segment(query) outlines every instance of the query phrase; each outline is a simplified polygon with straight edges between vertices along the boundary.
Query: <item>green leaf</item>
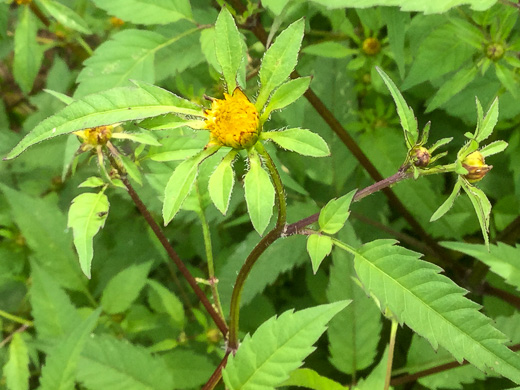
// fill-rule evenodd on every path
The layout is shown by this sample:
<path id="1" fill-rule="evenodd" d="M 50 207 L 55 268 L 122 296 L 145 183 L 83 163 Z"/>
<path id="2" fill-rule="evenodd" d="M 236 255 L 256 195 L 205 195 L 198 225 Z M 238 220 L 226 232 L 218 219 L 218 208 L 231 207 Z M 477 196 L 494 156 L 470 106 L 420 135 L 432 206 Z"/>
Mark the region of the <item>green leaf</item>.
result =
<path id="1" fill-rule="evenodd" d="M 327 290 L 327 298 L 329 302 L 351 299 L 352 303 L 344 310 L 331 320 L 327 333 L 329 344 L 330 361 L 339 371 L 351 375 L 368 367 L 375 361 L 382 325 L 380 310 L 370 297 L 364 292 L 357 279 L 354 268 L 353 256 L 337 248 L 332 251 L 332 262 Z"/>
<path id="2" fill-rule="evenodd" d="M 480 126 L 478 127 L 474 138 L 477 143 L 479 143 L 486 139 L 491 135 L 498 120 L 498 97 L 493 100 L 493 101 L 489 109 L 486 114 L 483 118 Z"/>
<path id="3" fill-rule="evenodd" d="M 116 88 L 110 90 L 89 95 L 75 102 L 64 108 L 56 114 L 42 121 L 26 136 L 16 146 L 4 159 L 10 159 L 14 158 L 31 146 L 48 139 L 82 129 L 156 116 L 171 112 L 175 112 L 188 115 L 202 115 L 198 106 L 163 89 L 146 83 L 135 82 L 139 88 L 124 87 Z"/>
<path id="4" fill-rule="evenodd" d="M 126 139 L 143 144 L 148 145 L 159 146 L 163 146 L 153 135 L 148 132 L 139 132 L 137 133 L 113 133 L 112 138 L 121 139 Z"/>
<path id="5" fill-rule="evenodd" d="M 254 228 L 261 236 L 268 225 L 272 215 L 275 197 L 275 191 L 268 173 L 262 167 L 258 154 L 252 149 L 249 154 L 249 169 L 245 176 L 244 180 L 245 196 L 249 215 Z"/>
<path id="6" fill-rule="evenodd" d="M 319 218 L 318 223 L 319 221 L 320 230 L 328 234 L 335 234 L 343 227 L 350 214 L 350 205 L 357 191 L 358 190 L 354 190 L 339 198 L 330 200 L 324 208 L 320 212 Z"/>
<path id="7" fill-rule="evenodd" d="M 311 258 L 312 268 L 315 275 L 320 265 L 325 257 L 329 255 L 332 249 L 332 241 L 331 237 L 319 234 L 310 234 L 307 240 L 307 252 Z"/>
<path id="8" fill-rule="evenodd" d="M 153 25 L 154 24 L 166 24 L 175 22 L 181 19 L 186 19 L 191 20 L 192 16 L 190 2 L 187 0 L 156 0 L 151 3 L 146 0 L 113 0 L 109 1 L 99 0 L 93 0 L 96 6 L 106 11 L 108 14 L 113 15 L 127 22 L 131 22 L 137 24 Z"/>
<path id="9" fill-rule="evenodd" d="M 453 204 L 454 204 L 455 200 L 459 194 L 462 185 L 461 182 L 462 179 L 458 179 L 454 186 L 454 187 L 451 194 L 450 195 L 446 200 L 435 212 L 430 219 L 430 222 L 436 221 L 452 208 Z"/>
<path id="10" fill-rule="evenodd" d="M 406 27 L 409 22 L 410 16 L 403 12 L 400 12 L 397 8 L 391 7 L 382 7 L 381 10 L 382 16 L 387 26 L 388 36 L 390 48 L 392 51 L 394 60 L 398 67 L 399 73 L 401 78 L 404 78 L 405 70 L 405 58 L 406 58 L 404 50 L 405 46 L 405 41 Z"/>
<path id="11" fill-rule="evenodd" d="M 163 359 L 153 356 L 142 347 L 135 346 L 124 340 L 119 340 L 112 336 L 104 335 L 92 337 L 87 343 L 82 353 L 77 372 L 77 378 L 87 389 L 92 390 L 108 389 L 113 390 L 172 390 L 174 382 L 171 374 Z"/>
<path id="12" fill-rule="evenodd" d="M 138 296 L 140 292 L 147 282 L 147 276 L 153 263 L 150 261 L 143 263 L 130 265 L 114 276 L 108 283 L 103 291 L 101 299 L 101 304 L 105 312 L 109 314 L 115 314 L 123 312 L 127 310 Z"/>
<path id="13" fill-rule="evenodd" d="M 7 389 L 12 390 L 29 390 L 29 358 L 28 349 L 20 333 L 14 333 L 9 346 L 9 359 L 3 368 L 3 373 L 7 385 Z"/>
<path id="14" fill-rule="evenodd" d="M 518 84 L 514 71 L 507 67 L 502 65 L 498 61 L 495 65 L 495 70 L 497 78 L 499 79 L 501 83 L 506 89 L 506 90 L 510 92 L 514 99 L 518 99 L 518 92 L 516 87 Z"/>
<path id="15" fill-rule="evenodd" d="M 418 138 L 418 125 L 412 109 L 407 104 L 402 95 L 397 87 L 387 74 L 380 68 L 376 66 L 376 69 L 385 83 L 392 96 L 396 106 L 398 115 L 400 119 L 401 125 L 404 131 L 405 140 L 407 145 L 407 149 L 411 149 L 417 142 Z"/>
<path id="16" fill-rule="evenodd" d="M 120 154 L 118 157 L 123 165 L 124 169 L 130 178 L 135 181 L 140 185 L 142 185 L 142 176 L 138 166 L 137 166 L 136 162 L 127 156 Z"/>
<path id="17" fill-rule="evenodd" d="M 487 157 L 492 155 L 497 154 L 503 151 L 508 147 L 508 143 L 504 141 L 500 140 L 491 143 L 480 149 L 479 151 L 483 157 Z"/>
<path id="18" fill-rule="evenodd" d="M 461 180 L 462 188 L 464 189 L 472 203 L 477 215 L 484 239 L 487 247 L 489 245 L 489 222 L 491 211 L 491 204 L 483 191 L 476 187 L 472 185 L 464 179 L 459 179 Z"/>
<path id="19" fill-rule="evenodd" d="M 87 187 L 88 188 L 94 188 L 104 186 L 106 183 L 100 178 L 95 176 L 91 176 L 79 185 L 78 187 L 81 188 Z"/>
<path id="20" fill-rule="evenodd" d="M 281 109 L 291 104 L 301 97 L 309 87 L 311 79 L 310 77 L 302 77 L 288 81 L 275 90 L 262 116 L 263 121 L 267 120 L 271 112 Z"/>
<path id="21" fill-rule="evenodd" d="M 243 55 L 243 40 L 237 28 L 233 17 L 226 7 L 222 7 L 215 25 L 215 52 L 227 85 L 228 92 L 232 93 L 236 87 L 237 73 L 244 60 Z"/>
<path id="22" fill-rule="evenodd" d="M 475 10 L 482 11 L 488 9 L 495 4 L 498 0 L 447 0 L 441 1 L 403 0 L 311 0 L 314 2 L 325 6 L 330 9 L 343 8 L 365 8 L 379 6 L 399 6 L 403 12 L 404 11 L 422 12 L 426 14 L 435 13 L 443 13 L 454 7 L 464 4 L 468 4 Z"/>
<path id="23" fill-rule="evenodd" d="M 355 390 L 364 390 L 383 389 L 385 385 L 385 381 L 388 361 L 388 345 L 383 352 L 381 359 L 378 364 L 374 368 L 366 378 L 360 380 L 356 385 Z"/>
<path id="24" fill-rule="evenodd" d="M 306 309 L 298 312 L 288 311 L 278 317 L 273 317 L 262 324 L 252 336 L 246 335 L 235 355 L 230 355 L 227 364 L 222 373 L 224 381 L 229 390 L 247 389 L 268 390 L 282 383 L 289 378 L 289 374 L 301 365 L 304 358 L 314 350 L 312 346 L 326 329 L 326 325 L 331 318 L 347 306 L 348 302 L 337 302 Z"/>
<path id="25" fill-rule="evenodd" d="M 179 210 L 190 191 L 198 173 L 198 166 L 202 161 L 216 152 L 219 148 L 219 146 L 213 146 L 184 161 L 180 164 L 177 167 L 172 174 L 166 186 L 164 195 L 163 216 L 165 226 L 173 219 Z"/>
<path id="26" fill-rule="evenodd" d="M 103 190 L 97 194 L 91 193 L 87 193 L 81 194 L 74 198 L 69 209 L 68 220 L 67 226 L 73 229 L 74 237 L 74 244 L 78 254 L 81 268 L 84 274 L 90 279 L 91 275 L 91 264 L 93 256 L 93 238 L 104 225 L 108 215 L 109 205 L 108 199 Z"/>
<path id="27" fill-rule="evenodd" d="M 179 390 L 201 388 L 207 381 L 213 372 L 215 367 L 214 361 L 212 361 L 210 355 L 205 355 L 201 353 L 197 353 L 194 349 L 189 350 L 177 348 L 172 351 L 162 356 L 168 367 L 170 373 L 174 380 L 174 386 L 167 390 L 175 389 Z"/>
<path id="28" fill-rule="evenodd" d="M 14 35 L 14 49 L 13 72 L 15 80 L 25 94 L 28 94 L 32 88 L 43 58 L 43 51 L 36 41 L 38 28 L 36 19 L 33 15 L 29 6 L 19 7 L 18 23 Z"/>
<path id="29" fill-rule="evenodd" d="M 307 46 L 302 49 L 302 53 L 323 57 L 332 58 L 343 58 L 358 53 L 358 50 L 349 48 L 337 42 L 330 41 L 326 41 Z"/>
<path id="30" fill-rule="evenodd" d="M 47 12 L 57 20 L 61 24 L 66 27 L 84 34 L 92 34 L 92 32 L 89 28 L 86 22 L 76 13 L 68 7 L 56 1 L 48 0 L 40 0 L 39 2 Z"/>
<path id="31" fill-rule="evenodd" d="M 478 67 L 472 66 L 469 68 L 463 68 L 451 77 L 438 89 L 433 98 L 426 108 L 426 112 L 430 112 L 439 107 L 465 88 L 468 84 L 474 80 L 478 72 Z"/>
<path id="32" fill-rule="evenodd" d="M 347 390 L 344 386 L 337 382 L 325 377 L 320 375 L 315 371 L 308 368 L 302 368 L 294 371 L 290 374 L 290 378 L 281 384 L 280 386 L 291 386 L 302 387 L 315 390 Z"/>
<path id="33" fill-rule="evenodd" d="M 68 105 L 75 101 L 75 99 L 69 96 L 59 92 L 48 89 L 43 89 L 43 91 L 55 97 L 59 100 L 67 105 Z"/>
<path id="34" fill-rule="evenodd" d="M 520 384 L 520 357 L 505 346 L 506 339 L 503 334 L 491 325 L 491 320 L 478 311 L 478 305 L 463 297 L 466 291 L 456 285 L 448 278 L 440 274 L 441 269 L 433 264 L 419 260 L 419 254 L 395 245 L 395 240 L 377 240 L 365 245 L 356 251 L 351 248 L 347 251 L 355 253 L 355 265 L 356 271 L 366 291 L 375 296 L 380 302 L 383 309 L 388 308 L 398 320 L 405 323 L 414 331 L 427 339 L 435 349 L 439 345 L 445 348 L 459 361 L 466 360 L 483 371 L 493 371 L 515 382 Z"/>
<path id="35" fill-rule="evenodd" d="M 74 390 L 75 384 L 76 371 L 80 357 L 80 354 L 86 342 L 96 325 L 101 309 L 101 308 L 94 311 L 71 332 L 47 357 L 41 373 L 39 390 Z"/>
<path id="36" fill-rule="evenodd" d="M 520 264 L 518 261 L 520 254 L 520 246 L 513 247 L 500 242 L 495 245 L 490 245 L 489 248 L 484 245 L 455 242 L 442 242 L 441 245 L 447 248 L 461 252 L 473 257 L 481 261 L 489 267 L 491 271 L 503 278 L 508 283 L 520 291 Z"/>
<path id="37" fill-rule="evenodd" d="M 305 24 L 303 19 L 300 19 L 293 23 L 279 35 L 275 41 L 269 48 L 264 55 L 259 73 L 260 82 L 261 84 L 256 103 L 256 109 L 260 112 L 267 101 L 273 90 L 285 81 L 295 68 L 303 36 Z"/>
<path id="38" fill-rule="evenodd" d="M 156 311 L 168 314 L 174 322 L 180 326 L 184 326 L 185 320 L 184 309 L 181 302 L 174 294 L 161 284 L 153 280 L 148 280 L 150 299 L 149 297 L 150 304 Z"/>
<path id="39" fill-rule="evenodd" d="M 210 177 L 208 187 L 209 194 L 214 204 L 221 213 L 225 215 L 228 209 L 234 184 L 235 177 L 232 165 L 237 153 L 235 150 L 231 150 L 222 160 Z"/>
<path id="40" fill-rule="evenodd" d="M 31 262 L 31 267 L 32 285 L 30 289 L 30 301 L 36 330 L 40 339 L 57 339 L 68 334 L 81 322 L 81 318 L 74 307 L 71 303 L 68 295 L 57 285 L 55 275 L 51 276 L 35 262 Z"/>
<path id="41" fill-rule="evenodd" d="M 317 157 L 325 157 L 330 155 L 330 151 L 326 142 L 317 134 L 305 129 L 294 128 L 286 130 L 263 132 L 261 134 L 261 139 L 273 141 L 283 148 L 306 156 Z"/>

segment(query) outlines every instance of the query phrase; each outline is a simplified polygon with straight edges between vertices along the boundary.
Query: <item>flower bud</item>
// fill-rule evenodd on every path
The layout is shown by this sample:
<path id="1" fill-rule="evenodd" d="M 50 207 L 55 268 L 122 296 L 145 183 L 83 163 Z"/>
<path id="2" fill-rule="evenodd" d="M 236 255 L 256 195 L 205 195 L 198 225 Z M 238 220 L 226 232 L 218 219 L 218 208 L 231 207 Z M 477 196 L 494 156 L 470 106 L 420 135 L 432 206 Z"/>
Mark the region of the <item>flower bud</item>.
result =
<path id="1" fill-rule="evenodd" d="M 470 154 L 463 160 L 462 165 L 469 173 L 463 176 L 469 181 L 467 182 L 474 183 L 480 181 L 493 167 L 485 164 L 484 158 L 479 151 L 475 151 Z"/>
<path id="2" fill-rule="evenodd" d="M 498 43 L 491 43 L 486 46 L 485 52 L 486 50 L 486 57 L 490 59 L 495 62 L 499 60 L 504 56 L 505 52 L 504 46 L 502 44 Z"/>
<path id="3" fill-rule="evenodd" d="M 371 56 L 375 55 L 379 53 L 381 49 L 381 44 L 377 38 L 374 38 L 370 37 L 372 38 L 367 38 L 363 41 L 362 48 L 363 52 L 368 55 Z"/>
<path id="4" fill-rule="evenodd" d="M 83 143 L 93 146 L 101 145 L 105 145 L 112 136 L 112 132 L 113 126 L 111 125 L 104 126 L 100 126 L 92 128 L 88 128 L 83 130 L 73 132 L 82 139 Z"/>
<path id="5" fill-rule="evenodd" d="M 411 159 L 413 163 L 416 167 L 425 167 L 429 165 L 431 156 L 429 152 L 426 148 L 421 146 L 417 146 L 412 149 L 410 155 L 411 155 Z"/>

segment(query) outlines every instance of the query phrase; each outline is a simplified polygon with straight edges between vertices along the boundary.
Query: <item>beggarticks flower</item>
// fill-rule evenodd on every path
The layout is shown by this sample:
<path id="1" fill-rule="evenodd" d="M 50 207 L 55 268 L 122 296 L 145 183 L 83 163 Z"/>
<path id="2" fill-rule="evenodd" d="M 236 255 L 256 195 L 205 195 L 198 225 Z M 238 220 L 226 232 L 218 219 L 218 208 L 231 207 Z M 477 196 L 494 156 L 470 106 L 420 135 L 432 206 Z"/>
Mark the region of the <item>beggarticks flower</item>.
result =
<path id="1" fill-rule="evenodd" d="M 381 44 L 379 40 L 375 37 L 369 37 L 364 40 L 362 44 L 362 49 L 365 54 L 369 56 L 373 56 L 379 53 L 381 49 Z"/>
<path id="2" fill-rule="evenodd" d="M 484 177 L 493 167 L 485 164 L 485 160 L 483 156 L 480 151 L 474 151 L 467 156 L 462 162 L 462 166 L 469 172 L 463 176 L 469 183 L 475 183 L 483 179 Z"/>
<path id="3" fill-rule="evenodd" d="M 82 140 L 82 151 L 86 151 L 97 147 L 105 145 L 112 137 L 112 131 L 114 127 L 113 125 L 106 125 L 92 128 L 88 128 L 74 132 L 72 133 L 76 135 Z"/>

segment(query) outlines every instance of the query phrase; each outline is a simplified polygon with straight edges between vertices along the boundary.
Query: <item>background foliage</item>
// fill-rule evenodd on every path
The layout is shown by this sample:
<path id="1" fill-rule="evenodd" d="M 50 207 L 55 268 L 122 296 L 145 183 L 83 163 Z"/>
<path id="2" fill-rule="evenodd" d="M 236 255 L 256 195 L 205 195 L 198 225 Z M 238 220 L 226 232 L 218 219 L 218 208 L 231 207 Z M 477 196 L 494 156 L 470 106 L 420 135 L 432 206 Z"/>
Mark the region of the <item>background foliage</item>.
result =
<path id="1" fill-rule="evenodd" d="M 258 210 L 274 205 L 271 195 L 258 199 L 256 212 L 244 199 L 251 172 L 270 182 L 258 160 L 238 159 L 218 167 L 219 181 L 209 180 L 224 154 L 221 150 L 205 159 L 196 155 L 208 142 L 207 132 L 193 132 L 169 112 L 196 115 L 206 96 L 220 98 L 238 84 L 258 107 L 269 100 L 264 130 L 289 129 L 269 135 L 266 149 L 280 172 L 288 203 L 287 220 L 290 224 L 323 210 L 308 239 L 297 234 L 275 241 L 258 260 L 245 284 L 240 307 L 240 347 L 221 374 L 229 389 L 285 387 L 383 389 L 389 376 L 395 389 L 508 389 L 520 384 L 520 359 L 504 345 L 518 351 L 520 340 L 520 217 L 520 4 L 509 0 L 423 1 L 383 0 L 266 0 L 259 2 L 188 0 L 91 0 L 0 0 L 0 153 L 20 154 L 27 144 L 12 150 L 26 134 L 53 138 L 0 165 L 0 389 L 200 389 L 227 357 L 223 336 L 173 264 L 113 172 L 100 170 L 95 153 L 75 154 L 80 144 L 74 130 L 117 122 L 124 112 L 126 136 L 117 143 L 133 186 L 154 217 L 161 221 L 165 189 L 173 170 L 184 161 L 202 160 L 196 184 L 185 200 L 170 205 L 172 222 L 162 229 L 183 261 L 209 297 L 207 236 L 211 241 L 222 310 L 228 315 L 237 274 L 249 253 L 276 222 Z M 431 120 L 430 139 L 453 138 L 441 163 L 450 164 L 476 126 L 492 129 L 498 112 L 498 123 L 485 144 L 504 139 L 510 147 L 486 160 L 494 169 L 477 185 L 490 200 L 489 250 L 482 235 L 483 211 L 477 217 L 470 199 L 463 192 L 444 216 L 432 223 L 430 219 L 458 182 L 456 174 L 430 175 L 404 181 L 352 204 L 355 192 L 396 173 L 406 158 L 416 119 L 420 130 Z M 407 100 L 395 111 L 396 89 L 389 92 L 375 66 L 385 70 Z M 303 77 L 286 83 L 300 47 L 301 29 L 304 33 L 296 71 Z M 327 149 L 315 135 L 297 129 L 310 129 L 326 141 L 332 154 L 326 158 Z M 228 205 L 226 183 L 236 183 Z M 392 371 L 387 370 L 388 350 L 393 351 Z M 189 163 L 184 182 L 196 174 Z M 475 96 L 481 102 L 483 113 L 475 111 Z M 102 109 L 110 112 L 103 117 L 92 115 Z M 458 365 L 464 358 L 473 365 Z"/>

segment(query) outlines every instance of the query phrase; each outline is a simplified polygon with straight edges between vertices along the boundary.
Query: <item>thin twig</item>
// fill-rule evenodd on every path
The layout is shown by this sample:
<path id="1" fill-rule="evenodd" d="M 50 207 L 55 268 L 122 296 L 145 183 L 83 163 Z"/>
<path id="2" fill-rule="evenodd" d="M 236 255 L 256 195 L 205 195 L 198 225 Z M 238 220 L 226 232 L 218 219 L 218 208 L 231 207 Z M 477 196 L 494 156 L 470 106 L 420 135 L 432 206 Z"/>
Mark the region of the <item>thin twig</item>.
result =
<path id="1" fill-rule="evenodd" d="M 231 351 L 228 350 L 222 360 L 217 367 L 212 375 L 202 389 L 203 390 L 213 390 L 215 387 L 220 381 L 222 377 L 222 371 L 226 364 Z"/>
<path id="2" fill-rule="evenodd" d="M 3 348 L 6 344 L 10 342 L 10 341 L 16 333 L 20 333 L 25 331 L 25 330 L 31 326 L 32 325 L 26 324 L 24 324 L 6 337 L 5 339 L 0 342 L 0 348 Z"/>

